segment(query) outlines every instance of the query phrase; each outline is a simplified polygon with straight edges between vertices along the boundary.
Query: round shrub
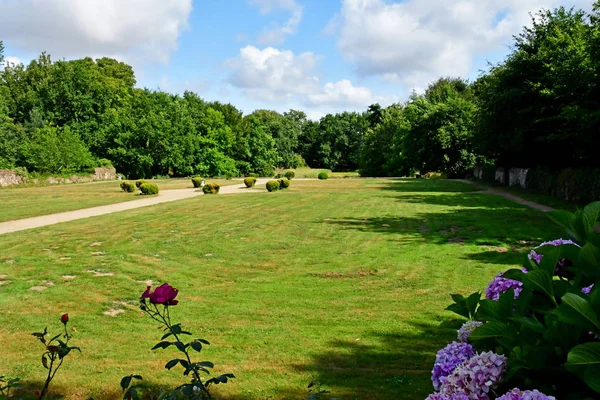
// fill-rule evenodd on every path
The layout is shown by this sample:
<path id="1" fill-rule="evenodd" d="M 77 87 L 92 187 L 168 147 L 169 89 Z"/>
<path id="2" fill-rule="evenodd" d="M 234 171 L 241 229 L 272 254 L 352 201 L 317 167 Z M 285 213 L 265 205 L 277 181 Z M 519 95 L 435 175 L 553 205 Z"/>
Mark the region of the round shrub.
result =
<path id="1" fill-rule="evenodd" d="M 280 186 L 280 182 L 276 180 L 271 180 L 266 183 L 266 189 L 270 192 L 276 191 L 279 190 Z"/>
<path id="2" fill-rule="evenodd" d="M 253 187 L 256 183 L 256 178 L 254 177 L 248 177 L 244 179 L 244 183 L 247 188 Z"/>
<path id="3" fill-rule="evenodd" d="M 152 183 L 144 183 L 139 186 L 139 188 L 143 195 L 155 195 L 159 193 L 159 189 L 157 185 Z"/>
<path id="4" fill-rule="evenodd" d="M 325 180 L 329 178 L 328 173 L 324 171 L 318 174 L 318 179 L 323 180 Z"/>
<path id="5" fill-rule="evenodd" d="M 121 189 L 125 192 L 129 193 L 133 193 L 135 190 L 135 186 L 133 183 L 126 181 L 125 181 L 120 184 Z"/>
<path id="6" fill-rule="evenodd" d="M 143 183 L 148 183 L 144 180 L 139 180 L 137 181 L 136 181 L 135 185 L 139 190 L 141 187 L 141 185 L 145 184 Z"/>
<path id="7" fill-rule="evenodd" d="M 287 171 L 286 173 L 285 171 L 285 175 L 284 173 L 286 179 L 291 180 L 295 177 L 295 172 L 293 171 Z"/>
<path id="8" fill-rule="evenodd" d="M 279 182 L 280 188 L 281 190 L 289 188 L 290 184 L 290 181 L 288 179 L 284 178 L 280 179 L 279 178 Z"/>
<path id="9" fill-rule="evenodd" d="M 194 188 L 198 188 L 201 187 L 202 181 L 203 179 L 199 177 L 195 177 L 191 179 Z"/>
<path id="10" fill-rule="evenodd" d="M 206 194 L 218 194 L 220 189 L 220 185 L 215 183 L 207 183 L 203 188 L 203 193 Z"/>

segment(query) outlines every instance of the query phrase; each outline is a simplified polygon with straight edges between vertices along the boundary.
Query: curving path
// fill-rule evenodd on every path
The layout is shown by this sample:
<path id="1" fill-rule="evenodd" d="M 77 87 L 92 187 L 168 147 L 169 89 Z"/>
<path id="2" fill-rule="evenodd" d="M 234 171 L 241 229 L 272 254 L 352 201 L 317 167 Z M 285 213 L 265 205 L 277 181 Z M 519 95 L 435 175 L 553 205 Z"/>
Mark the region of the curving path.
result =
<path id="1" fill-rule="evenodd" d="M 540 211 L 545 212 L 549 212 L 554 210 L 553 208 L 531 201 L 523 199 L 517 195 L 508 192 L 499 188 L 490 187 L 479 184 L 475 181 L 468 180 L 464 179 L 455 179 L 455 181 L 466 183 L 481 189 L 481 193 L 492 194 L 500 196 L 510 200 L 516 203 L 521 204 Z"/>
<path id="2" fill-rule="evenodd" d="M 177 189 L 160 191 L 159 195 L 132 201 L 107 205 L 48 215 L 28 218 L 4 222 L 0 223 L 0 235 L 13 232 L 37 228 L 55 224 L 65 222 L 123 211 L 169 202 L 200 196 L 205 194 L 199 189 L 192 188 L 188 189 Z M 250 189 L 246 188 L 244 184 L 237 185 L 221 186 L 219 194 L 232 194 L 255 193 L 266 192 L 265 189 L 254 188 Z M 269 179 L 257 179 L 256 186 L 264 186 Z"/>

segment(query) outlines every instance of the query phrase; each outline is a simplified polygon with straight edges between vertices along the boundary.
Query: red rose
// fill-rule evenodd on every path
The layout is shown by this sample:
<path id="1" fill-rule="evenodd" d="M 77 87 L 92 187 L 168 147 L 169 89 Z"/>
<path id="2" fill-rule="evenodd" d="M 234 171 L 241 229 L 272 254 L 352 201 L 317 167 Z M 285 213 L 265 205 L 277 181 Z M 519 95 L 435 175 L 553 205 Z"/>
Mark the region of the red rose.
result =
<path id="1" fill-rule="evenodd" d="M 61 322 L 66 325 L 69 320 L 69 318 L 68 314 L 63 314 L 61 317 Z"/>
<path id="2" fill-rule="evenodd" d="M 166 283 L 155 289 L 152 293 L 150 292 L 151 288 L 149 285 L 146 290 L 142 295 L 141 299 L 143 300 L 147 298 L 151 301 L 149 302 L 153 304 L 174 305 L 173 306 L 178 304 L 178 300 L 175 299 L 179 291 Z"/>

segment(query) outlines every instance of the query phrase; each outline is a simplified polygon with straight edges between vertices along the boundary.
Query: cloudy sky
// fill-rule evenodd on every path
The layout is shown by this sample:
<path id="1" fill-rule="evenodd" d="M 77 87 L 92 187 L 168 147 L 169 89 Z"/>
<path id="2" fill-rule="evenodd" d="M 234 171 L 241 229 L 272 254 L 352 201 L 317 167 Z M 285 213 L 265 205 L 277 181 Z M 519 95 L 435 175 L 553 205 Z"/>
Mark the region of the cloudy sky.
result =
<path id="1" fill-rule="evenodd" d="M 311 118 L 343 110 L 363 110 L 375 101 L 385 105 L 405 100 L 413 89 L 420 91 L 439 76 L 459 76 L 473 80 L 488 63 L 502 60 L 508 52 L 512 36 L 531 20 L 528 13 L 561 5 L 590 9 L 592 0 L 292 0 L 0 0 L 0 38 L 4 43 L 9 61 L 26 63 L 43 51 L 49 52 L 53 59 L 110 56 L 134 65 L 139 86 L 179 93 L 190 89 L 206 99 L 233 103 L 247 113 L 261 107 L 283 111 L 292 108 L 305 110 Z"/>

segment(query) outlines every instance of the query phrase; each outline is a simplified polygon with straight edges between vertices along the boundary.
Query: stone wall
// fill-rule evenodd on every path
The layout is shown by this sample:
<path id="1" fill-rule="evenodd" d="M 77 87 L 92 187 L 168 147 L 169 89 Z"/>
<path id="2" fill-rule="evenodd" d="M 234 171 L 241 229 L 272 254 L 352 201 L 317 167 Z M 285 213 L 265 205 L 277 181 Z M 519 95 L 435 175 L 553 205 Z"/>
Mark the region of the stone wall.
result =
<path id="1" fill-rule="evenodd" d="M 504 168 L 497 168 L 495 172 L 495 181 L 499 182 L 503 184 L 505 183 Z"/>
<path id="2" fill-rule="evenodd" d="M 509 171 L 509 186 L 519 186 L 522 188 L 526 188 L 526 179 L 529 169 L 515 168 L 511 168 Z"/>
<path id="3" fill-rule="evenodd" d="M 16 171 L 12 170 L 0 170 L 0 186 L 6 186 L 19 184 L 23 183 L 27 180 L 26 177 L 19 175 Z"/>
<path id="4" fill-rule="evenodd" d="M 69 178 L 67 177 L 53 177 L 51 176 L 41 181 L 38 179 L 34 179 L 30 182 L 34 184 L 46 183 L 47 184 L 58 184 L 81 183 L 106 180 L 113 180 L 117 179 L 115 168 L 95 168 L 93 175 L 82 176 L 74 175 Z M 18 185 L 28 181 L 27 177 L 19 175 L 17 171 L 11 170 L 0 170 L 0 186 Z"/>
<path id="5" fill-rule="evenodd" d="M 478 179 L 483 180 L 483 167 L 480 165 L 475 165 L 474 168 L 474 176 Z"/>

